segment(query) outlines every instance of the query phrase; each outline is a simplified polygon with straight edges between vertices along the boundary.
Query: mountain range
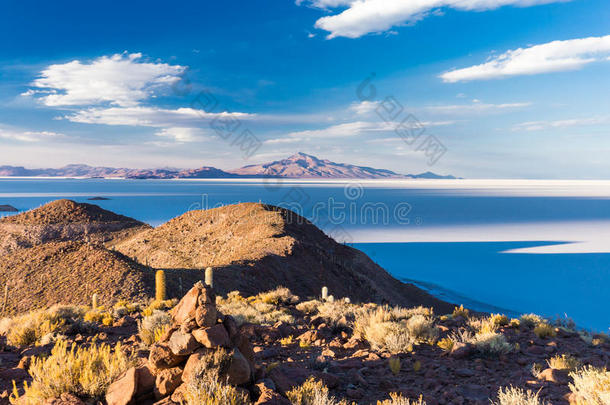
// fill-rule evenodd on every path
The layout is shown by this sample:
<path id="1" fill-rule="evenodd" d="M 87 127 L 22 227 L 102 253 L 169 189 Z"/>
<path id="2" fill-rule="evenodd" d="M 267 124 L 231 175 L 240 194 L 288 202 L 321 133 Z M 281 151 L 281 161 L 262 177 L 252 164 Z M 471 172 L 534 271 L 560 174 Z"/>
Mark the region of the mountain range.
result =
<path id="1" fill-rule="evenodd" d="M 0 176 L 13 177 L 65 177 L 146 179 L 241 178 L 272 177 L 310 179 L 335 179 L 339 178 L 364 179 L 403 179 L 414 178 L 437 179 L 454 179 L 454 176 L 443 176 L 430 172 L 418 174 L 399 174 L 389 170 L 333 162 L 300 152 L 285 159 L 262 164 L 250 165 L 227 171 L 207 166 L 194 169 L 140 169 L 101 167 L 97 167 L 81 164 L 72 164 L 59 168 L 28 169 L 20 166 L 0 166 Z"/>

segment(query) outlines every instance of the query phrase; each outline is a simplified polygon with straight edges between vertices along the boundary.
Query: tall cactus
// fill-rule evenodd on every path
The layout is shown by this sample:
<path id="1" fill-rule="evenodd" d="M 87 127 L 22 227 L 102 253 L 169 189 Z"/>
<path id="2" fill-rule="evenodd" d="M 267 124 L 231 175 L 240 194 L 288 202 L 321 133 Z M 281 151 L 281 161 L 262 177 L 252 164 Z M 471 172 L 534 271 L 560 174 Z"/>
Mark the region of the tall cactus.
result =
<path id="1" fill-rule="evenodd" d="M 210 287 L 213 288 L 213 271 L 212 267 L 207 267 L 205 270 L 205 284 Z"/>
<path id="2" fill-rule="evenodd" d="M 322 300 L 327 300 L 328 296 L 328 287 L 324 286 L 322 288 Z"/>
<path id="3" fill-rule="evenodd" d="M 164 270 L 157 270 L 155 278 L 155 300 L 160 302 L 166 300 L 166 278 Z"/>
<path id="4" fill-rule="evenodd" d="M 95 294 L 92 294 L 92 309 L 95 309 L 99 307 L 98 302 L 98 297 L 97 293 L 93 293 Z"/>

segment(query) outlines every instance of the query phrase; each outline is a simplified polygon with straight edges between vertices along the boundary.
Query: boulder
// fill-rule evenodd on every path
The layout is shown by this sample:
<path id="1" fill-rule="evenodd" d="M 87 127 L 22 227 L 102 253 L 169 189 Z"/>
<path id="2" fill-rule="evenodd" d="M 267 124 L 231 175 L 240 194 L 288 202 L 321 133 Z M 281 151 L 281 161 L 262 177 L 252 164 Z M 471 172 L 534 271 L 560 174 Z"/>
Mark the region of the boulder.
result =
<path id="1" fill-rule="evenodd" d="M 231 360 L 230 365 L 227 372 L 228 383 L 232 385 L 241 385 L 246 383 L 251 380 L 251 375 L 252 371 L 249 364 L 248 360 L 244 356 L 238 349 L 234 349 Z"/>
<path id="2" fill-rule="evenodd" d="M 537 377 L 538 379 L 543 381 L 547 381 L 559 384 L 567 384 L 569 380 L 568 376 L 568 372 L 565 370 L 559 370 L 551 368 L 547 368 L 541 372 Z"/>
<path id="3" fill-rule="evenodd" d="M 176 330 L 171 336 L 168 342 L 168 346 L 173 354 L 180 356 L 190 355 L 191 354 L 200 347 L 199 343 L 195 339 L 191 333 L 186 333 L 181 330 Z"/>
<path id="4" fill-rule="evenodd" d="M 198 304 L 198 300 L 202 287 L 202 283 L 197 283 L 194 287 L 190 289 L 184 297 L 183 297 L 172 311 L 172 316 L 174 323 L 181 325 L 187 321 L 187 320 L 195 318 L 195 315 Z"/>
<path id="5" fill-rule="evenodd" d="M 217 312 L 215 304 L 203 304 L 205 305 L 200 305 L 196 308 L 195 317 L 196 324 L 200 327 L 210 327 L 215 325 L 217 320 Z"/>
<path id="6" fill-rule="evenodd" d="M 187 383 L 195 374 L 198 370 L 201 362 L 208 352 L 208 350 L 202 348 L 191 354 L 185 364 L 181 378 L 183 382 Z"/>
<path id="7" fill-rule="evenodd" d="M 109 386 L 106 395 L 106 401 L 108 405 L 127 405 L 134 404 L 138 386 L 138 374 L 135 367 L 132 367 L 125 372 L 120 378 Z"/>
<path id="8" fill-rule="evenodd" d="M 192 332 L 192 335 L 196 341 L 207 348 L 211 349 L 221 347 L 230 347 L 230 341 L 229 336 L 225 328 L 222 324 L 217 324 L 213 326 L 201 329 L 197 329 Z"/>
<path id="9" fill-rule="evenodd" d="M 158 399 L 171 395 L 177 387 L 181 385 L 182 381 L 182 369 L 179 367 L 172 368 L 163 370 L 157 375 L 155 383 L 155 397 Z"/>
<path id="10" fill-rule="evenodd" d="M 176 366 L 183 362 L 186 356 L 179 356 L 174 354 L 167 344 L 160 344 L 158 343 L 151 346 L 149 357 L 149 362 L 154 368 L 159 370 L 162 369 L 171 368 Z"/>
<path id="11" fill-rule="evenodd" d="M 155 385 L 155 377 L 152 371 L 149 366 L 146 364 L 136 368 L 137 379 L 138 383 L 137 386 L 136 398 L 140 399 L 145 396 L 151 395 L 154 389 Z"/>
<path id="12" fill-rule="evenodd" d="M 230 339 L 233 340 L 238 335 L 239 331 L 237 324 L 233 317 L 229 315 L 226 315 L 224 321 L 223 320 L 223 325 L 227 331 Z"/>
<path id="13" fill-rule="evenodd" d="M 449 355 L 454 358 L 458 359 L 462 359 L 467 358 L 473 355 L 475 351 L 474 347 L 470 343 L 456 342 L 453 346 Z"/>

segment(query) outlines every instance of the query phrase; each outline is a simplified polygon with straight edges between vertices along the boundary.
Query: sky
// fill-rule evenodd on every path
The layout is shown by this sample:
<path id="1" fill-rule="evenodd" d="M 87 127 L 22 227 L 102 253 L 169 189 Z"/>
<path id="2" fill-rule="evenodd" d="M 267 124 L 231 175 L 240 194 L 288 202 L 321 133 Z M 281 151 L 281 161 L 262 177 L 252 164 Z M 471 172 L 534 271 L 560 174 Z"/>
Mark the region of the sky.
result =
<path id="1" fill-rule="evenodd" d="M 402 173 L 434 172 L 469 178 L 610 179 L 610 3 L 604 0 L 302 0 L 202 2 L 198 1 L 54 1 L 4 0 L 0 20 L 0 166 L 57 167 L 72 163 L 140 168 L 212 166 L 227 169 L 280 159 L 300 151 L 334 161 L 387 169 Z"/>

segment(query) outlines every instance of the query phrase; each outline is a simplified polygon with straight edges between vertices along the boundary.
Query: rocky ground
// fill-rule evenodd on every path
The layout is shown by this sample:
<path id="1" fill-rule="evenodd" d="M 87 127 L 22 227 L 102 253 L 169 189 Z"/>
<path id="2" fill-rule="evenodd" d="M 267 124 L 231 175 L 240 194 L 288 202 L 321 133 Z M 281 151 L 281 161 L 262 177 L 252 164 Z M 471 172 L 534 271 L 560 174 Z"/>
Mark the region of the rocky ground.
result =
<path id="1" fill-rule="evenodd" d="M 324 382 L 334 397 L 359 404 L 374 404 L 388 398 L 390 393 L 396 392 L 414 400 L 421 395 L 427 404 L 489 404 L 501 387 L 514 386 L 538 392 L 540 400 L 553 404 L 570 404 L 569 370 L 546 363 L 555 356 L 567 355 L 578 360 L 579 366 L 589 365 L 601 368 L 610 365 L 610 341 L 604 336 L 591 336 L 572 330 L 565 325 L 552 327 L 543 337 L 535 324 L 528 325 L 525 318 L 520 322 L 500 320 L 495 332 L 504 337 L 509 349 L 500 353 L 481 352 L 474 343 L 454 343 L 452 348 L 442 344 L 448 338 L 482 326 L 478 320 L 459 309 L 448 316 L 431 316 L 434 333 L 432 340 L 415 342 L 402 352 L 380 347 L 358 334 L 351 315 L 334 316 L 349 307 L 357 312 L 366 306 L 342 302 L 303 301 L 285 294 L 278 298 L 261 295 L 248 299 L 237 296 L 219 299 L 217 308 L 211 308 L 211 290 L 198 284 L 172 311 L 172 325 L 152 347 L 144 345 L 136 325 L 143 315 L 138 312 L 118 318 L 110 326 L 97 325 L 93 333 L 67 336 L 68 342 L 86 345 L 96 336 L 96 342 L 123 343 L 124 350 L 131 351 L 140 359 L 137 367 L 109 388 L 106 400 L 109 404 L 145 403 L 168 404 L 179 403 L 184 391 L 183 373 L 190 374 L 204 353 L 223 347 L 242 362 L 229 371 L 229 379 L 258 404 L 287 404 L 286 393 L 312 376 Z M 1 403 L 7 403 L 13 380 L 29 380 L 27 370 L 33 356 L 48 354 L 54 344 L 13 347 L 3 342 L 0 357 L 0 377 Z M 47 402 L 54 404 L 80 404 L 79 400 L 66 396 L 65 401 Z M 328 316 L 322 305 L 335 310 L 335 315 Z M 245 318 L 258 319 L 260 323 L 244 322 Z M 264 320 L 267 315 L 280 321 Z M 145 386 L 137 387 L 137 377 Z M 252 308 L 259 308 L 259 312 L 248 313 Z M 136 375 L 152 372 L 146 377 Z"/>

